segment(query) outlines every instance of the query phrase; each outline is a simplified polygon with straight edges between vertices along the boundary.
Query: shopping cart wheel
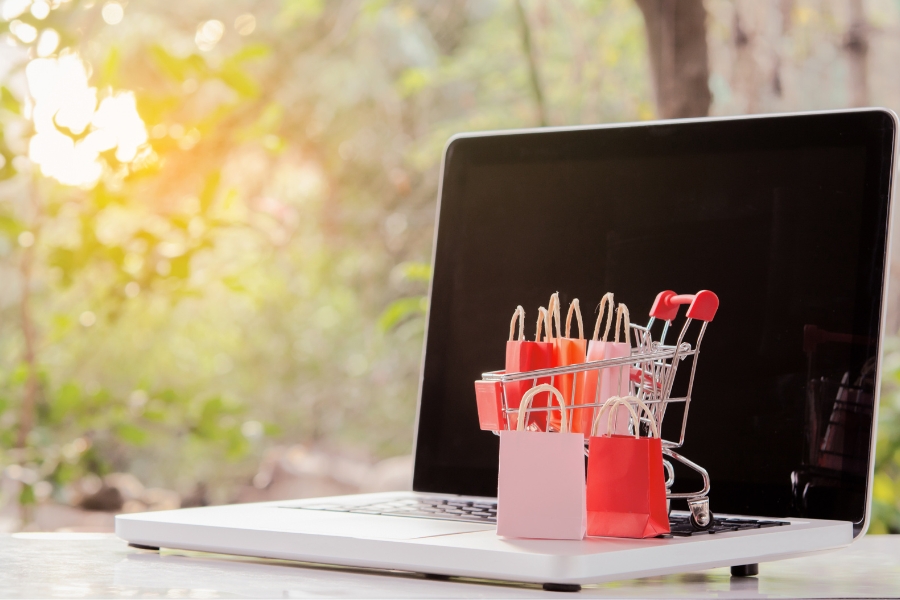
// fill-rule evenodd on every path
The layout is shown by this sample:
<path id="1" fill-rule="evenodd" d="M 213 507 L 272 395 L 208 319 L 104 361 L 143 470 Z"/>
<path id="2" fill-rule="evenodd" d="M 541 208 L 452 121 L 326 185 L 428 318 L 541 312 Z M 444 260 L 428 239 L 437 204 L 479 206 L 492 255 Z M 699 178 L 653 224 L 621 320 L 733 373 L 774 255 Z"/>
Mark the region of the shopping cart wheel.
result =
<path id="1" fill-rule="evenodd" d="M 709 514 L 709 521 L 704 525 L 699 524 L 697 520 L 691 514 L 690 522 L 694 530 L 699 531 L 707 531 L 712 527 L 713 523 L 713 516 L 711 512 Z"/>
<path id="2" fill-rule="evenodd" d="M 714 521 L 712 512 L 709 509 L 709 501 L 708 497 L 701 497 L 688 500 L 691 515 L 690 522 L 695 531 L 704 531 L 709 530 L 712 526 Z"/>

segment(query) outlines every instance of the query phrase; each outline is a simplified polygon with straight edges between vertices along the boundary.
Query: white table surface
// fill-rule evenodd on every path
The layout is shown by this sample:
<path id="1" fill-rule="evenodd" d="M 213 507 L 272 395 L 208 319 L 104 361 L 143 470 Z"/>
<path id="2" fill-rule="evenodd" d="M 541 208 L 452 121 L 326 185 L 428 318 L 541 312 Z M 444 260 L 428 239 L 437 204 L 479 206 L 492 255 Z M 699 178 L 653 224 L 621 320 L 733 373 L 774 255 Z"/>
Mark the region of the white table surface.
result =
<path id="1" fill-rule="evenodd" d="M 648 578 L 586 587 L 579 593 L 544 592 L 537 586 L 494 583 L 470 580 L 435 581 L 416 574 L 363 570 L 165 550 L 161 553 L 133 549 L 111 534 L 26 533 L 0 536 L 0 598 L 238 598 L 525 598 L 543 596 L 555 597 L 650 598 L 759 598 L 763 597 L 868 598 L 900 597 L 900 536 L 867 536 L 846 549 L 805 558 L 760 565 L 760 576 L 751 578 L 731 578 L 728 569 L 717 569 L 674 576 Z"/>

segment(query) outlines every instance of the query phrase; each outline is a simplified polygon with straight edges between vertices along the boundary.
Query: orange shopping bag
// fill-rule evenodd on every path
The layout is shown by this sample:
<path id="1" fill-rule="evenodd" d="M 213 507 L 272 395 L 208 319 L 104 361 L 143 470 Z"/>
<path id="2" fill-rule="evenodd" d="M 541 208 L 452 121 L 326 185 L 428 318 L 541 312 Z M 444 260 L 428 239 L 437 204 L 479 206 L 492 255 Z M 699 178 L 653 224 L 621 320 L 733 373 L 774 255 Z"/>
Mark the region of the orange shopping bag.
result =
<path id="1" fill-rule="evenodd" d="M 523 397 L 519 409 L 516 430 L 501 430 L 499 456 L 497 534 L 506 537 L 552 539 L 583 539 L 585 531 L 585 492 L 584 439 L 582 435 L 568 432 L 567 411 L 560 411 L 560 432 L 525 431 L 526 413 L 534 396 L 547 391 L 562 405 L 563 399 L 559 391 L 551 385 L 543 384 L 530 389 Z"/>
<path id="2" fill-rule="evenodd" d="M 548 307 L 549 318 L 547 326 L 548 338 L 553 345 L 553 367 L 559 367 L 584 363 L 587 343 L 584 337 L 583 324 L 578 298 L 572 300 L 567 315 L 565 336 L 561 334 L 559 300 L 558 293 L 554 293 L 551 297 Z M 566 405 L 573 406 L 584 404 L 584 396 L 585 372 L 556 376 L 553 382 L 562 394 Z M 584 410 L 570 411 L 571 431 L 575 433 L 583 433 L 582 422 L 578 413 L 589 411 Z M 577 318 L 579 333 L 579 338 L 575 339 L 569 337 L 573 312 Z M 549 426 L 554 429 L 558 429 L 560 421 L 559 412 L 555 411 L 550 413 Z M 552 322 L 555 321 L 557 337 L 553 337 Z"/>
<path id="3" fill-rule="evenodd" d="M 608 407 L 606 435 L 591 437 L 589 443 L 586 501 L 587 511 L 587 535 L 632 538 L 647 538 L 670 532 L 666 499 L 666 493 L 661 441 L 655 419 L 645 404 L 634 395 L 624 398 L 614 397 L 599 411 L 594 423 L 594 435 L 604 410 Z M 626 407 L 634 423 L 634 437 L 623 435 L 611 435 L 609 431 L 613 416 L 620 406 Z M 640 438 L 640 421 L 632 404 L 636 405 L 647 414 L 652 438 Z"/>

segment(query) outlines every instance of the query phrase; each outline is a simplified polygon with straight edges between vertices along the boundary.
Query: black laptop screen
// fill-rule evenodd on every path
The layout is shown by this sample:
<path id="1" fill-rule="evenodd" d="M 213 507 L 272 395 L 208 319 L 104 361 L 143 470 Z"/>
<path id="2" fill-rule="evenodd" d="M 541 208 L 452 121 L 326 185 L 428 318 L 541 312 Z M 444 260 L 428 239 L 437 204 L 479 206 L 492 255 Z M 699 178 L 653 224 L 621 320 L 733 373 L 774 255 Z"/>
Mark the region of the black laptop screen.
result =
<path id="1" fill-rule="evenodd" d="M 446 151 L 419 418 L 414 489 L 422 491 L 488 496 L 496 495 L 498 437 L 479 429 L 473 383 L 484 372 L 503 368 L 509 321 L 517 304 L 526 307 L 527 336 L 533 340 L 537 310 L 558 290 L 564 309 L 572 298 L 580 298 L 588 332 L 592 331 L 600 296 L 609 291 L 629 307 L 633 322 L 645 324 L 653 298 L 662 290 L 690 293 L 709 288 L 722 302 L 701 347 L 683 454 L 708 470 L 712 481 L 711 508 L 714 512 L 780 517 L 801 516 L 863 522 L 873 422 L 875 370 L 881 319 L 894 125 L 888 113 L 870 112 L 795 116 L 471 137 L 455 140 Z M 677 440 L 681 409 L 669 408 L 662 437 Z M 677 470 L 676 492 L 699 488 L 699 479 L 689 470 Z"/>

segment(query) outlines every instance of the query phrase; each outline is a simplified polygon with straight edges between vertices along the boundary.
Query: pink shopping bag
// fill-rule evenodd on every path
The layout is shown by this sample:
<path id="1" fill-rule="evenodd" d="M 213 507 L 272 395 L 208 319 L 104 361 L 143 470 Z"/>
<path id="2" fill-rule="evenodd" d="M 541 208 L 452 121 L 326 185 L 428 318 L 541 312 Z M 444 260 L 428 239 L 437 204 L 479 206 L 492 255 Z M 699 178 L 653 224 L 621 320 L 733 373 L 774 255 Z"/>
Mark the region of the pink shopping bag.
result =
<path id="1" fill-rule="evenodd" d="M 586 351 L 586 363 L 605 359 L 609 333 L 611 328 L 614 309 L 614 294 L 610 292 L 603 296 L 599 305 L 599 310 L 592 338 L 588 343 Z M 599 373 L 598 369 L 585 372 L 584 399 L 585 403 L 599 403 L 600 399 L 598 393 Z M 580 431 L 584 432 L 585 437 L 590 437 L 591 425 L 597 410 L 580 410 L 581 427 Z M 599 334 L 604 316 L 606 310 L 606 326 L 601 340 Z"/>
<path id="2" fill-rule="evenodd" d="M 530 389 L 523 397 L 519 409 L 516 430 L 500 430 L 497 532 L 499 536 L 522 538 L 557 539 L 583 539 L 586 526 L 584 447 L 584 436 L 579 433 L 568 433 L 567 411 L 560 411 L 560 432 L 525 431 L 526 413 L 535 395 L 548 391 L 561 406 L 564 402 L 559 391 L 551 385 L 543 384 Z"/>
<path id="3" fill-rule="evenodd" d="M 631 355 L 630 332 L 630 316 L 626 304 L 620 303 L 616 312 L 615 334 L 614 341 L 608 342 L 607 338 L 612 316 L 612 295 L 610 292 L 601 301 L 601 313 L 596 324 L 593 338 L 588 345 L 587 354 L 587 361 L 627 357 Z M 603 404 L 613 396 L 623 396 L 629 393 L 630 366 L 625 366 L 605 368 L 598 371 L 589 371 L 585 384 L 586 402 Z M 618 411 L 613 432 L 618 435 L 628 435 L 628 414 L 624 411 Z M 607 296 L 610 300 L 607 324 L 602 340 L 598 340 L 600 321 Z M 624 341 L 620 342 L 620 328 L 623 324 Z M 589 432 L 591 427 L 587 426 L 582 431 Z"/>

